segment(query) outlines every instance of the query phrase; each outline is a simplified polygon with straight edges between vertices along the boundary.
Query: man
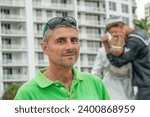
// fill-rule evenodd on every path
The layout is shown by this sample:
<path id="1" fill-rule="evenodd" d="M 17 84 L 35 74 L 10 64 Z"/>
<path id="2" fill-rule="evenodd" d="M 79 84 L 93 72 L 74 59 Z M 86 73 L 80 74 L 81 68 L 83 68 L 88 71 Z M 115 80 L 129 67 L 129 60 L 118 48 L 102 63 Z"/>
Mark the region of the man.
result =
<path id="1" fill-rule="evenodd" d="M 103 79 L 103 81 L 108 91 L 109 95 L 110 95 L 112 100 L 131 100 L 135 99 L 134 92 L 133 88 L 131 84 L 132 77 L 131 74 L 132 70 L 131 67 L 131 63 L 125 65 L 119 68 L 114 66 L 113 64 L 112 66 L 107 58 L 105 50 L 103 46 L 99 49 L 93 68 L 91 72 L 96 75 Z M 125 42 L 122 40 L 124 39 L 120 39 L 116 37 L 113 37 L 112 39 L 111 35 L 109 36 L 110 35 L 106 33 L 106 38 L 109 38 L 109 44 L 111 47 L 110 51 L 112 55 L 119 56 L 121 53 L 122 55 L 123 46 L 124 48 Z"/>
<path id="2" fill-rule="evenodd" d="M 89 73 L 84 73 L 79 71 L 74 67 L 73 66 L 76 62 L 78 58 L 79 54 L 80 47 L 78 37 L 78 33 L 76 21 L 73 17 L 57 17 L 53 18 L 46 23 L 44 30 L 43 36 L 43 41 L 41 44 L 44 53 L 48 56 L 49 62 L 49 67 L 46 69 L 39 70 L 36 76 L 30 81 L 29 81 L 20 88 L 15 98 L 15 99 L 22 100 L 75 100 L 105 100 L 110 99 L 110 98 L 106 90 L 104 85 L 101 80 L 97 77 Z"/>
<path id="3" fill-rule="evenodd" d="M 130 62 L 132 63 L 132 82 L 133 86 L 137 86 L 138 88 L 138 90 L 137 99 L 142 100 L 149 100 L 150 98 L 150 39 L 148 35 L 142 30 L 138 28 L 133 29 L 124 23 L 122 18 L 120 17 L 115 17 L 117 18 L 112 18 L 107 20 L 106 31 L 107 31 L 113 35 L 113 37 L 117 37 L 120 39 L 124 39 L 126 43 L 124 47 L 124 49 L 123 53 L 119 56 L 113 56 L 110 51 L 110 47 L 111 48 L 108 42 L 108 38 L 104 37 L 101 39 L 105 47 L 106 53 L 107 53 L 107 57 L 111 64 L 116 66 L 119 67 L 125 65 Z"/>

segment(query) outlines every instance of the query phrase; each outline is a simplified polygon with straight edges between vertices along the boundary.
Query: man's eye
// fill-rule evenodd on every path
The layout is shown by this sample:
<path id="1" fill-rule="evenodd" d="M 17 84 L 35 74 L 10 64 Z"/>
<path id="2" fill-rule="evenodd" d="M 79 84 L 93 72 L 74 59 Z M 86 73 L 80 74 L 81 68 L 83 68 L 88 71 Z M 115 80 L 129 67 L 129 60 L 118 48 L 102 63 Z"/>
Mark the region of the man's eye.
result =
<path id="1" fill-rule="evenodd" d="M 64 44 L 64 40 L 58 40 L 57 43 L 60 44 Z"/>
<path id="2" fill-rule="evenodd" d="M 76 38 L 74 38 L 70 40 L 72 41 L 70 42 L 74 43 L 78 43 L 78 39 Z"/>

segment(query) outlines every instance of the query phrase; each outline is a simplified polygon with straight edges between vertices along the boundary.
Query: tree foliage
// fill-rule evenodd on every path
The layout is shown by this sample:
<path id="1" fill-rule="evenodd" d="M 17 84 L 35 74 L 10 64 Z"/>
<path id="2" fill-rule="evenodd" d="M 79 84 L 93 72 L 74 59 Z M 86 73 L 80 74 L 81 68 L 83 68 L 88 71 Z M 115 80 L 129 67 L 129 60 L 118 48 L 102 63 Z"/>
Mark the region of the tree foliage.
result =
<path id="1" fill-rule="evenodd" d="M 11 83 L 5 91 L 2 97 L 3 100 L 13 100 L 20 86 L 15 83 L 12 83 L 12 85 Z"/>
<path id="2" fill-rule="evenodd" d="M 150 34 L 150 22 L 146 16 L 145 18 L 138 20 L 139 19 L 135 20 L 133 21 L 135 22 L 133 22 L 136 28 L 137 27 L 138 27 L 142 29 Z"/>

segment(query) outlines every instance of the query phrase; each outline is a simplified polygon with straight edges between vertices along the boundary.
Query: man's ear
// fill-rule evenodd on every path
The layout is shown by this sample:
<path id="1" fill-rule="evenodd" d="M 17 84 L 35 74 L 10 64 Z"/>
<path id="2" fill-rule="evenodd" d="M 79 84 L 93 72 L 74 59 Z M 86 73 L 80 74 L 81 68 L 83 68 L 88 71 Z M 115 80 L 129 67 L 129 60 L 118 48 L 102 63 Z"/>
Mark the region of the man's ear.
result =
<path id="1" fill-rule="evenodd" d="M 48 46 L 46 42 L 42 41 L 41 43 L 41 47 L 44 53 L 47 55 L 48 51 Z"/>

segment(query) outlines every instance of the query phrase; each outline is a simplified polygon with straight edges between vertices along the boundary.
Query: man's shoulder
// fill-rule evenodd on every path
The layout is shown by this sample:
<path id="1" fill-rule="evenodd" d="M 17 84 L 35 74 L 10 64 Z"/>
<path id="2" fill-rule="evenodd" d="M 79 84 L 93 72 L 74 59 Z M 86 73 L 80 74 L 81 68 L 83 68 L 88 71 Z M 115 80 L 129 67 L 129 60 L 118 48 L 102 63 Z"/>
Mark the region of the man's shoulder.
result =
<path id="1" fill-rule="evenodd" d="M 148 46 L 150 42 L 150 38 L 148 34 L 142 30 L 138 28 L 135 28 L 137 29 L 133 29 L 135 30 L 129 34 L 128 35 L 128 42 L 131 41 L 137 42 L 138 43 L 142 42 L 144 45 Z"/>
<path id="2" fill-rule="evenodd" d="M 19 89 L 20 90 L 29 90 L 33 89 L 33 85 L 35 87 L 36 84 L 34 80 L 32 79 L 28 81 L 22 85 Z"/>
<path id="3" fill-rule="evenodd" d="M 36 84 L 33 79 L 31 80 L 30 80 L 23 84 L 19 89 L 15 97 L 15 100 L 21 100 L 28 99 L 26 100 L 30 99 L 29 96 L 30 98 L 30 94 L 32 94 L 35 90 L 35 86 Z"/>

